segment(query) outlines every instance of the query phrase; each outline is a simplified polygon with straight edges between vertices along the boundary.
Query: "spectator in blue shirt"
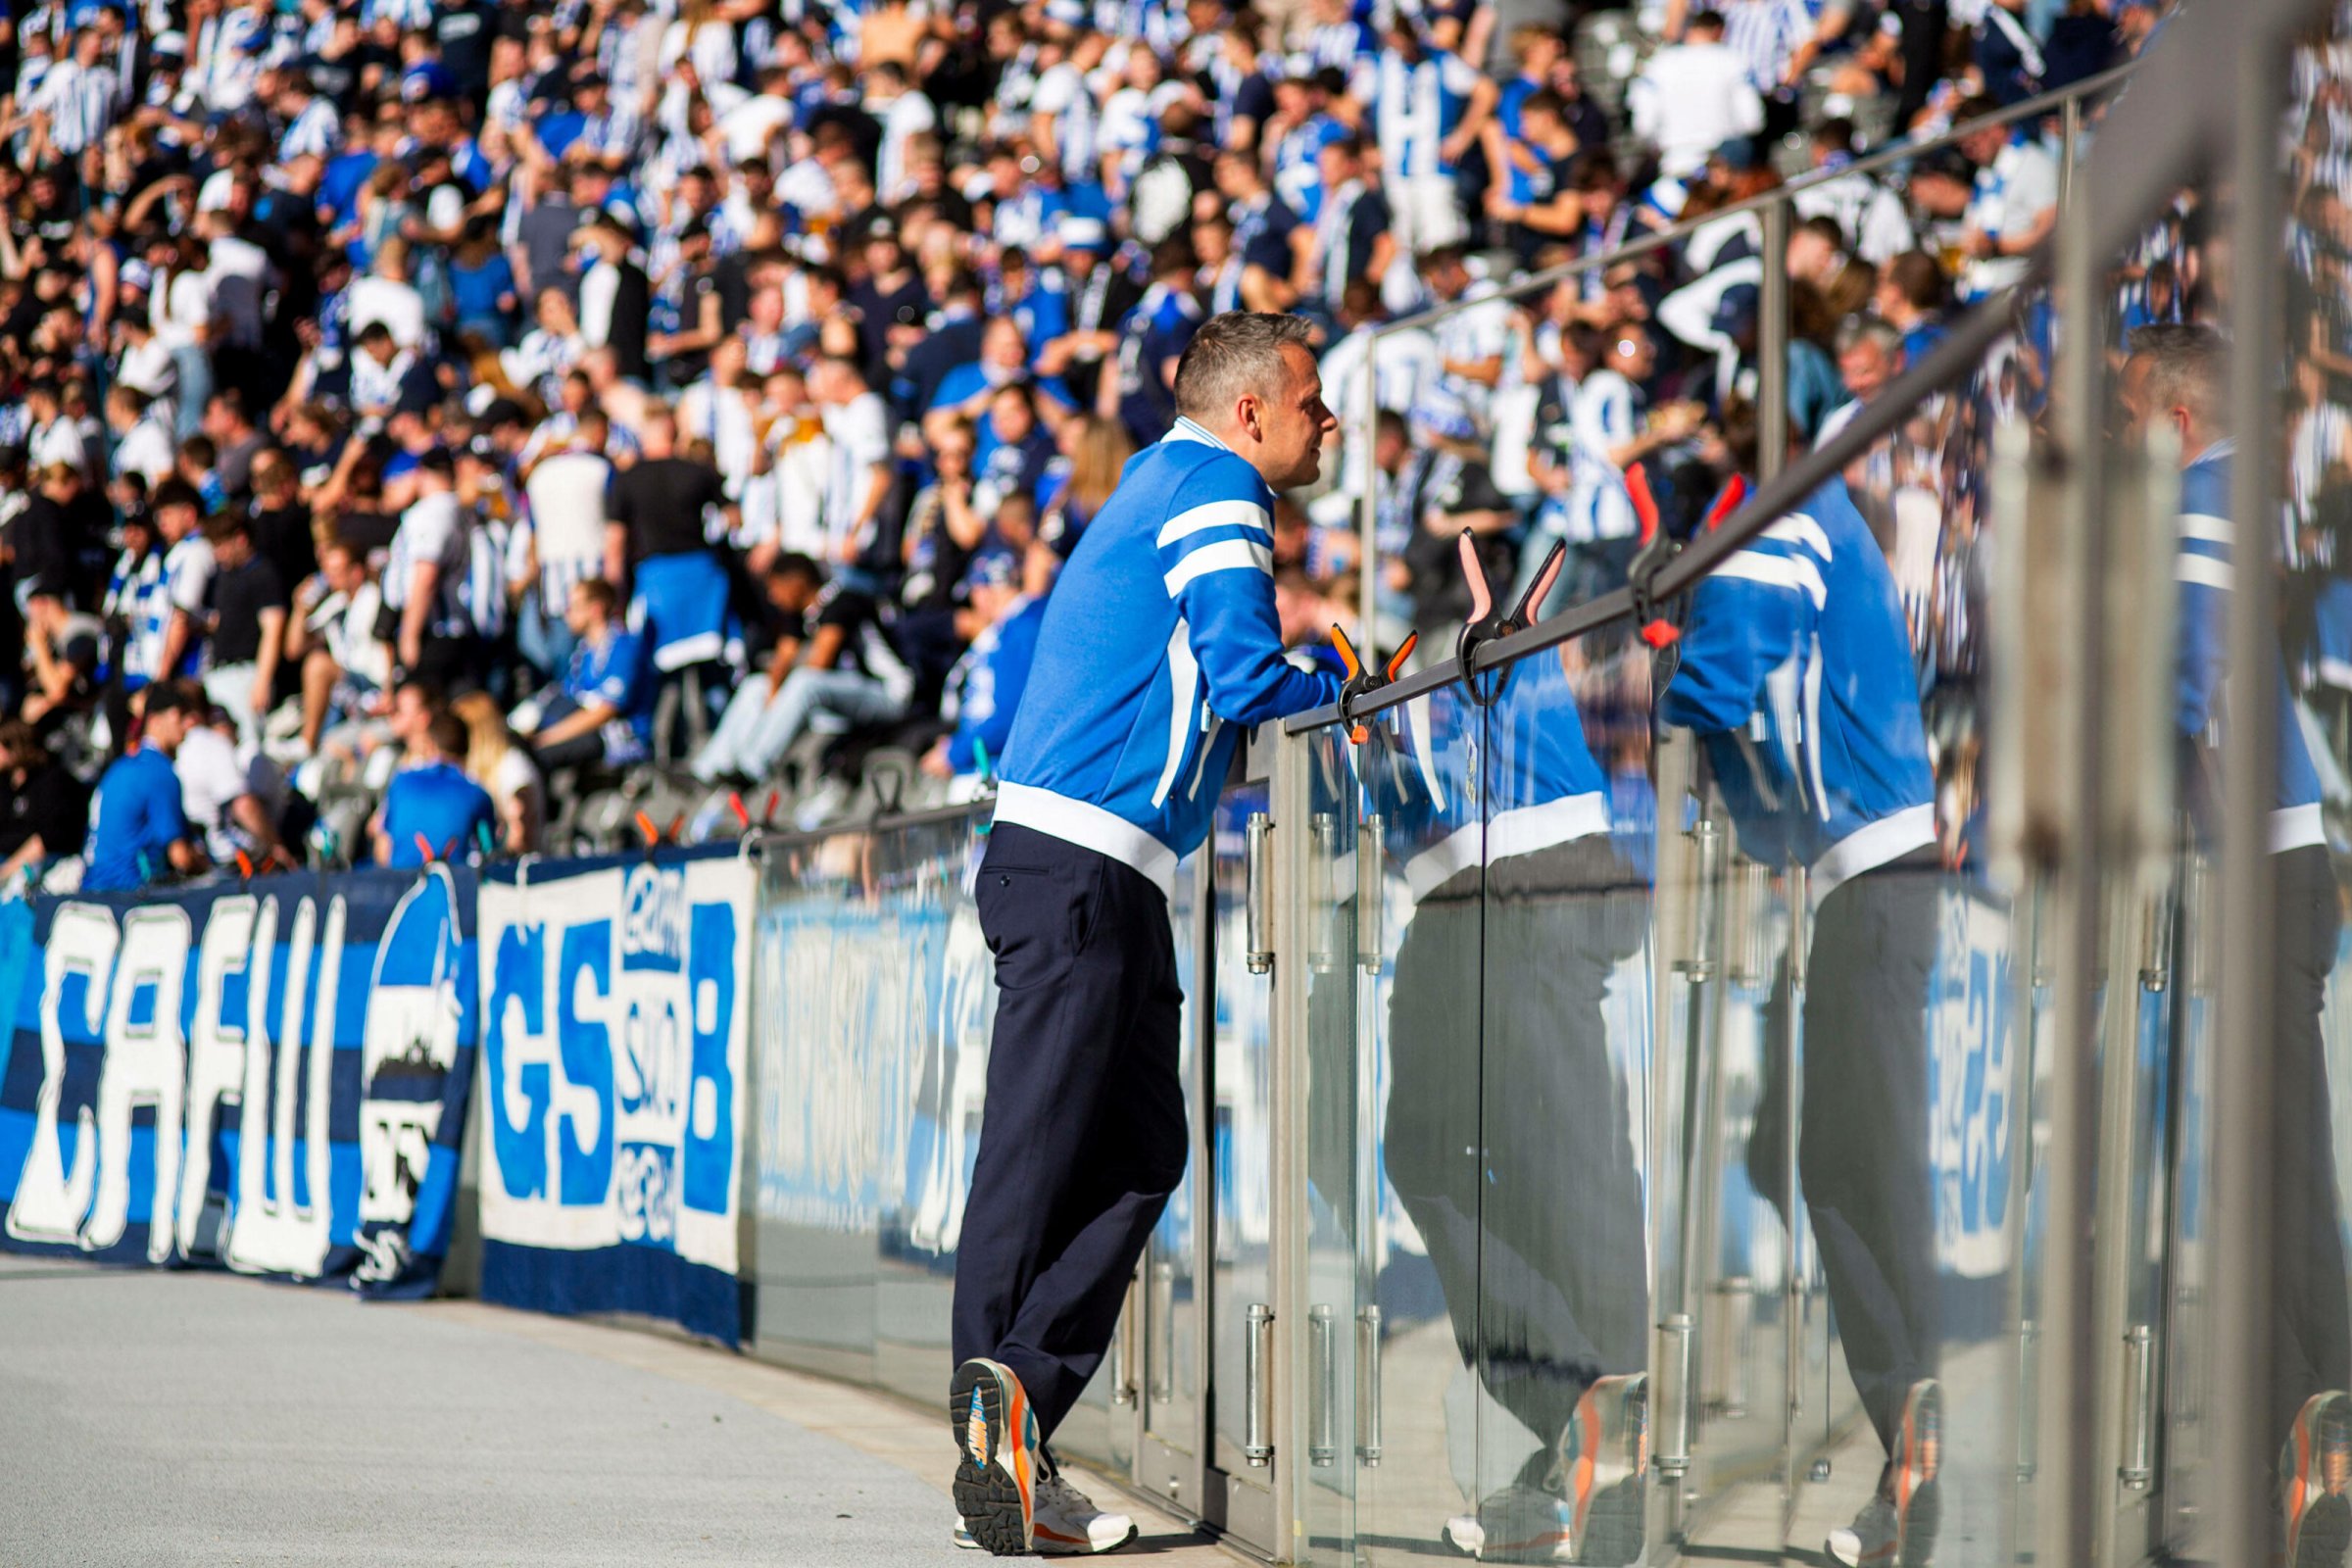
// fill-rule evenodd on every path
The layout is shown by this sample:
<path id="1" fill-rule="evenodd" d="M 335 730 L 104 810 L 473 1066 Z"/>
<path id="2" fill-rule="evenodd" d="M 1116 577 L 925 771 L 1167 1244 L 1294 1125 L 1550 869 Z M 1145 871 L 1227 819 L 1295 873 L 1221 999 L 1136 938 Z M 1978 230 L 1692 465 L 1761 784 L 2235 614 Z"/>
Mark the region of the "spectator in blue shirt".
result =
<path id="1" fill-rule="evenodd" d="M 1188 236 L 1163 241 L 1152 254 L 1153 281 L 1129 318 L 1120 345 L 1114 407 L 1105 407 L 1102 412 L 1116 413 L 1140 447 L 1158 441 L 1174 423 L 1177 415 L 1173 387 L 1177 363 L 1203 321 L 1202 308 L 1190 283 L 1198 261 Z"/>
<path id="2" fill-rule="evenodd" d="M 488 794 L 463 771 L 457 760 L 466 755 L 468 737 L 464 721 L 449 712 L 436 713 L 412 745 L 413 763 L 392 778 L 375 825 L 375 859 L 395 869 L 413 869 L 438 859 L 463 858 L 477 847 L 497 842 L 497 814 Z"/>
<path id="3" fill-rule="evenodd" d="M 81 888 L 91 893 L 137 889 L 168 873 L 188 874 L 206 867 L 207 859 L 187 822 L 173 758 L 188 731 L 201 722 L 206 704 L 202 694 L 186 683 L 171 682 L 148 687 L 137 745 L 106 769 L 93 802 Z"/>
<path id="4" fill-rule="evenodd" d="M 1017 564 L 1009 558 L 992 561 L 971 585 L 967 614 L 980 625 L 968 652 L 949 680 L 956 695 L 953 731 L 941 737 L 920 762 L 923 771 L 935 777 L 977 783 L 993 779 L 1030 671 L 1047 602 L 1045 595 L 1062 559 L 1050 546 L 1034 541 Z"/>
<path id="5" fill-rule="evenodd" d="M 643 759 L 650 751 L 655 688 L 643 639 L 620 623 L 617 594 L 604 578 L 590 578 L 572 585 L 564 617 L 576 641 L 563 681 L 517 710 L 514 726 L 533 751 L 543 771 L 597 762 L 619 766 Z"/>
<path id="6" fill-rule="evenodd" d="M 1005 250 L 1000 260 L 1001 305 L 998 314 L 1009 316 L 1020 328 L 1033 365 L 1045 346 L 1067 333 L 1069 314 L 1066 291 L 1057 275 L 1038 270 L 1025 251 L 1013 246 Z"/>

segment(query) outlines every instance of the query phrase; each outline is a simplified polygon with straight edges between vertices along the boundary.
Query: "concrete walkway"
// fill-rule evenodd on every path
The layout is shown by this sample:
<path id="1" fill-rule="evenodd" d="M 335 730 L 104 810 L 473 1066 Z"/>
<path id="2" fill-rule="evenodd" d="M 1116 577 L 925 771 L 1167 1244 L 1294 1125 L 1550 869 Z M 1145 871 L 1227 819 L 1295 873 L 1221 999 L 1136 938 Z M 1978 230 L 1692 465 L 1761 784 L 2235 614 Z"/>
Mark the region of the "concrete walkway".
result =
<path id="1" fill-rule="evenodd" d="M 192 1272 L 164 1273 L 0 1256 L 0 1568 L 257 1564 L 347 1565 L 714 1564 L 973 1568 L 986 1559 L 953 1550 L 946 1482 L 955 1461 L 944 1419 L 873 1395 L 661 1336 L 460 1302 L 365 1306 L 337 1294 Z M 1143 1538 L 1127 1550 L 1178 1568 L 1231 1568 L 1242 1560 L 1160 1517 L 1138 1511 Z"/>

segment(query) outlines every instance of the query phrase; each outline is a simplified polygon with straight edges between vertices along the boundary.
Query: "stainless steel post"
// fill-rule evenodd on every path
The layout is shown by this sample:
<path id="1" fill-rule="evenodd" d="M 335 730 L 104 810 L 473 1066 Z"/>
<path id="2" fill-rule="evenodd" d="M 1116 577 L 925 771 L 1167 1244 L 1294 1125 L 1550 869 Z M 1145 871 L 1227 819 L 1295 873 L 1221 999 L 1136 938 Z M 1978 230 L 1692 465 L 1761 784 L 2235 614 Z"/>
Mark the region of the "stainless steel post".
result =
<path id="1" fill-rule="evenodd" d="M 2281 347 L 2279 251 L 2282 215 L 2277 125 L 2285 51 L 2259 35 L 2243 40 L 2231 103 L 2234 198 L 2230 277 L 2230 428 L 2244 440 L 2246 456 L 2232 465 L 2230 509 L 2237 545 L 2230 607 L 2230 725 L 2222 744 L 2224 856 L 2220 879 L 2222 973 L 2219 1039 L 2228 1043 L 2229 1068 L 2213 1073 L 2214 1266 L 2211 1361 L 2214 1422 L 2210 1561 L 2262 1562 L 2273 1551 L 2273 1523 L 2266 1475 L 2283 1434 L 2267 1430 L 2267 1393 L 2272 1383 L 2274 1252 L 2272 1102 L 2275 1051 L 2272 984 L 2273 868 L 2268 840 L 2277 725 L 2293 720 L 2277 712 L 2278 652 L 2269 544 L 2276 506 L 2274 379 Z"/>
<path id="2" fill-rule="evenodd" d="M 2112 1471 L 2094 1468 L 2089 1441 L 2097 1416 L 2092 1268 L 2088 1246 L 2096 1194 L 2092 1167 L 2100 1111 L 2094 1043 L 2101 871 L 2096 824 L 2100 788 L 2099 714 L 2089 692 L 2101 636 L 2100 549 L 2104 358 L 2091 334 L 2076 333 L 2058 367 L 2053 400 L 2059 447 L 2049 478 L 2062 488 L 2055 532 L 2035 569 L 2045 577 L 2031 598 L 2048 613 L 2011 631 L 2026 641 L 2003 651 L 2011 660 L 2038 657 L 2049 681 L 2024 700 L 2041 711 L 2039 754 L 2022 758 L 2034 774 L 2026 852 L 2047 871 L 2051 965 L 2050 1028 L 2036 1046 L 2049 1056 L 2049 1157 L 2042 1175 L 2046 1236 L 2040 1308 L 2038 1401 L 2027 1417 L 2039 1423 L 2035 1556 L 2045 1563 L 2093 1563 L 2102 1524 L 2112 1516 Z M 2059 230 L 2058 308 L 2086 316 L 2096 309 L 2100 267 L 2088 201 L 2062 212 Z"/>
<path id="3" fill-rule="evenodd" d="M 1759 211 L 1763 259 L 1757 340 L 1759 363 L 1758 403 L 1759 481 L 1768 481 L 1778 475 L 1787 461 L 1789 437 L 1788 370 L 1788 284 L 1786 256 L 1790 215 L 1786 202 L 1775 201 Z"/>
<path id="4" fill-rule="evenodd" d="M 2072 204 L 2075 192 L 2075 175 L 2078 164 L 2082 127 L 2082 98 L 2070 97 L 2063 103 L 2060 116 L 2061 131 L 2059 198 L 2062 211 Z"/>

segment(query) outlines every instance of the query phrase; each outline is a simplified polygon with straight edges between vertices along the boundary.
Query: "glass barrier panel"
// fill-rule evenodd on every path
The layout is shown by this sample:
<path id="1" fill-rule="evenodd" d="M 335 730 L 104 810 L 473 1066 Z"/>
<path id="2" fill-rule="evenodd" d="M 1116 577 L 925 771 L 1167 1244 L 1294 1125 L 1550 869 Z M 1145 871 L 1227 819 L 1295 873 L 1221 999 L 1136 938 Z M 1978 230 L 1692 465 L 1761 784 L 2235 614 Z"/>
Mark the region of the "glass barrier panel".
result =
<path id="1" fill-rule="evenodd" d="M 2272 1160 L 2274 1368 L 2264 1399 L 2267 1445 L 2275 1445 L 2288 1560 L 2342 1547 L 2352 1533 L 2352 1309 L 2344 1222 L 2352 1207 L 2352 945 L 2345 940 L 2345 894 L 2352 881 L 2352 175 L 2342 163 L 2336 126 L 2352 99 L 2352 20 L 2332 7 L 2294 51 L 2278 194 L 2285 231 L 2276 258 L 2259 250 L 2236 265 L 2272 267 L 2287 359 L 2278 431 L 2238 430 L 2238 459 L 2278 464 L 2276 525 L 2236 530 L 2236 551 L 2274 550 L 2284 571 L 2276 579 L 2283 662 L 2272 835 Z M 2182 478 L 2182 564 L 2186 568 L 2203 490 L 2192 466 Z M 2195 1236 L 2201 1168 L 2180 1172 L 2180 1240 Z M 2206 241 L 2183 252 L 2226 272 L 2219 222 L 2195 225 Z M 2228 1069 L 2228 1040 L 2219 1041 L 2196 1083 Z M 2203 978 L 2219 946 L 2210 940 L 2185 951 Z M 2183 638 L 2196 589 L 2183 583 Z"/>
<path id="2" fill-rule="evenodd" d="M 1986 875 L 1984 757 L 1991 692 L 1984 679 L 1994 431 L 2047 412 L 2051 315 L 2035 300 L 1974 376 L 1935 397 L 1690 595 L 1676 669 L 1660 701 L 1664 752 L 1690 751 L 1690 789 L 1660 804 L 1663 822 L 1686 824 L 1671 898 L 1691 887 L 1699 907 L 1660 909 L 1673 942 L 1659 1010 L 1690 1040 L 1689 1065 L 1673 1083 L 1689 1112 L 1680 1278 L 1660 1264 L 1693 1322 L 1696 1429 L 1683 1500 L 1689 1552 L 1771 1550 L 1790 1561 L 2011 1562 L 2024 1535 L 2020 1477 L 2030 1475 L 2031 1292 L 2023 1258 L 2032 1123 L 2025 1099 L 2033 999 L 2013 984 L 2036 901 Z M 1888 368 L 1901 365 L 1901 334 L 1887 334 Z"/>
<path id="3" fill-rule="evenodd" d="M 1362 1336 L 1378 1323 L 1360 1309 L 1370 1298 L 1358 1274 L 1365 1202 L 1359 1190 L 1358 1146 L 1368 1121 L 1358 1011 L 1367 990 L 1358 922 L 1359 869 L 1378 866 L 1377 849 L 1366 860 L 1360 829 L 1360 787 L 1345 730 L 1335 726 L 1300 737 L 1294 743 L 1304 765 L 1308 835 L 1304 858 L 1306 1202 L 1304 1291 L 1308 1319 L 1298 1384 L 1303 1396 L 1303 1507 L 1309 1558 L 1316 1563 L 1353 1564 L 1357 1467 L 1366 1448 L 1356 1386 L 1366 1351 Z M 1381 887 L 1375 874 L 1368 887 L 1376 899 Z"/>
<path id="4" fill-rule="evenodd" d="M 1208 1321 L 1213 1385 L 1220 1395 L 1212 1401 L 1209 1463 L 1228 1476 L 1264 1483 L 1264 1470 L 1249 1462 L 1253 1450 L 1271 1446 L 1272 1437 L 1250 1376 L 1271 1377 L 1271 1364 L 1252 1350 L 1272 1338 L 1259 1324 L 1272 1310 L 1274 1049 L 1272 1030 L 1272 975 L 1251 967 L 1250 839 L 1252 817 L 1270 818 L 1270 792 L 1263 780 L 1230 786 L 1220 801 L 1211 834 L 1211 947 L 1214 956 L 1213 1103 L 1208 1138 L 1214 1186 Z"/>
<path id="5" fill-rule="evenodd" d="M 1215 1002 L 1201 992 L 1200 950 L 1203 854 L 1198 852 L 1178 865 L 1170 898 L 1170 920 L 1184 1001 L 1178 1058 L 1194 1153 L 1148 1244 L 1120 1329 L 1119 1360 L 1131 1382 L 1128 1393 L 1142 1407 L 1145 1442 L 1137 1462 L 1137 1479 L 1144 1489 L 1168 1497 L 1179 1510 L 1198 1506 L 1203 1293 L 1197 1272 L 1202 1229 L 1198 1198 L 1210 1178 L 1201 1163 L 1213 1130 L 1202 1124 L 1204 1103 L 1200 1095 L 1202 1008 L 1214 1011 Z M 1115 1404 L 1112 1413 L 1113 1445 L 1122 1429 Z"/>
<path id="6" fill-rule="evenodd" d="M 1384 712 L 1356 754 L 1363 816 L 1360 855 L 1377 857 L 1377 865 L 1358 867 L 1368 897 L 1357 914 L 1368 975 L 1356 1021 L 1363 1036 L 1362 1085 L 1375 1125 L 1358 1149 L 1360 1274 L 1372 1319 L 1358 1396 L 1378 1463 L 1359 1470 L 1355 1508 L 1358 1555 L 1367 1564 L 1404 1564 L 1476 1546 L 1477 1498 L 1510 1479 L 1491 1477 L 1479 1445 L 1477 1355 L 1480 1315 L 1481 910 L 1483 837 L 1477 782 L 1479 714 L 1454 686 Z"/>
<path id="7" fill-rule="evenodd" d="M 953 1370 L 948 1329 L 955 1274 L 955 1248 L 982 1126 L 990 1035 L 997 998 L 994 961 L 980 929 L 971 880 L 985 843 L 968 813 L 942 821 L 877 829 L 865 870 L 873 917 L 849 951 L 836 951 L 835 989 L 861 988 L 869 1000 L 862 1018 L 863 1044 L 835 1057 L 844 1067 L 858 1065 L 878 1104 L 872 1159 L 877 1218 L 875 1379 L 882 1387 L 928 1405 L 940 1398 Z M 1063 1443 L 1099 1452 L 1102 1438 L 1080 1441 L 1102 1418 L 1083 1403 L 1064 1425 Z"/>
<path id="8" fill-rule="evenodd" d="M 1656 801 L 1650 784 L 1650 651 L 1623 627 L 1542 653 L 1476 683 L 1484 850 L 1480 1130 L 1479 1521 L 1487 1556 L 1517 1558 L 1546 1550 L 1586 1563 L 1633 1563 L 1645 1559 L 1651 1418 L 1653 1314 L 1646 1230 L 1653 1026 L 1649 937 Z M 1667 1397 L 1684 1396 L 1688 1336 L 1677 1324 Z"/>
<path id="9" fill-rule="evenodd" d="M 858 830 L 768 841 L 763 849 L 757 955 L 761 1026 L 755 1041 L 758 1128 L 754 1200 L 758 1302 L 757 1354 L 862 1383 L 875 1375 L 876 1268 L 882 1227 L 876 1162 L 880 1102 L 869 1089 L 880 1067 L 867 1026 L 875 1000 L 864 978 L 882 947 L 872 837 Z"/>

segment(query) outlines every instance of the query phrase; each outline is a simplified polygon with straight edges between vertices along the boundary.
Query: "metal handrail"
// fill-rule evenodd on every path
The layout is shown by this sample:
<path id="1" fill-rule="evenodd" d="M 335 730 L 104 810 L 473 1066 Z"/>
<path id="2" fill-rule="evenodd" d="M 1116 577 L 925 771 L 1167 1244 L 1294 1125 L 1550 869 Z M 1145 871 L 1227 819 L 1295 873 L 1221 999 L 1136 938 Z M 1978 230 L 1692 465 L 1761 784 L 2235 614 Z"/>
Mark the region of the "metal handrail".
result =
<path id="1" fill-rule="evenodd" d="M 1359 426 L 1360 462 L 1368 466 L 1377 441 L 1379 350 L 1384 340 L 1409 330 L 1421 330 L 1469 310 L 1541 292 L 1570 278 L 1602 271 L 1683 241 L 1703 226 L 1730 218 L 1783 208 L 1813 189 L 1855 174 L 1866 175 L 1951 145 L 1982 130 L 1998 128 L 2057 112 L 2063 115 L 2060 184 L 2061 209 L 2074 196 L 2074 175 L 2082 103 L 2131 77 L 2143 64 L 2136 58 L 2102 73 L 2000 110 L 1924 140 L 1901 139 L 1839 168 L 1814 171 L 1781 186 L 1616 247 L 1597 256 L 1579 258 L 1515 280 L 1496 292 L 1449 302 L 1369 330 L 1361 371 L 1366 385 Z M 1381 562 L 1377 544 L 1377 473 L 1370 474 L 1358 506 L 1358 634 L 1366 648 L 1373 646 Z M 1786 274 L 1778 265 L 1766 265 L 1764 282 L 1765 340 L 1760 358 L 1778 380 L 1778 362 L 1786 353 Z M 1763 478 L 1776 475 L 1781 455 L 1768 445 Z"/>

